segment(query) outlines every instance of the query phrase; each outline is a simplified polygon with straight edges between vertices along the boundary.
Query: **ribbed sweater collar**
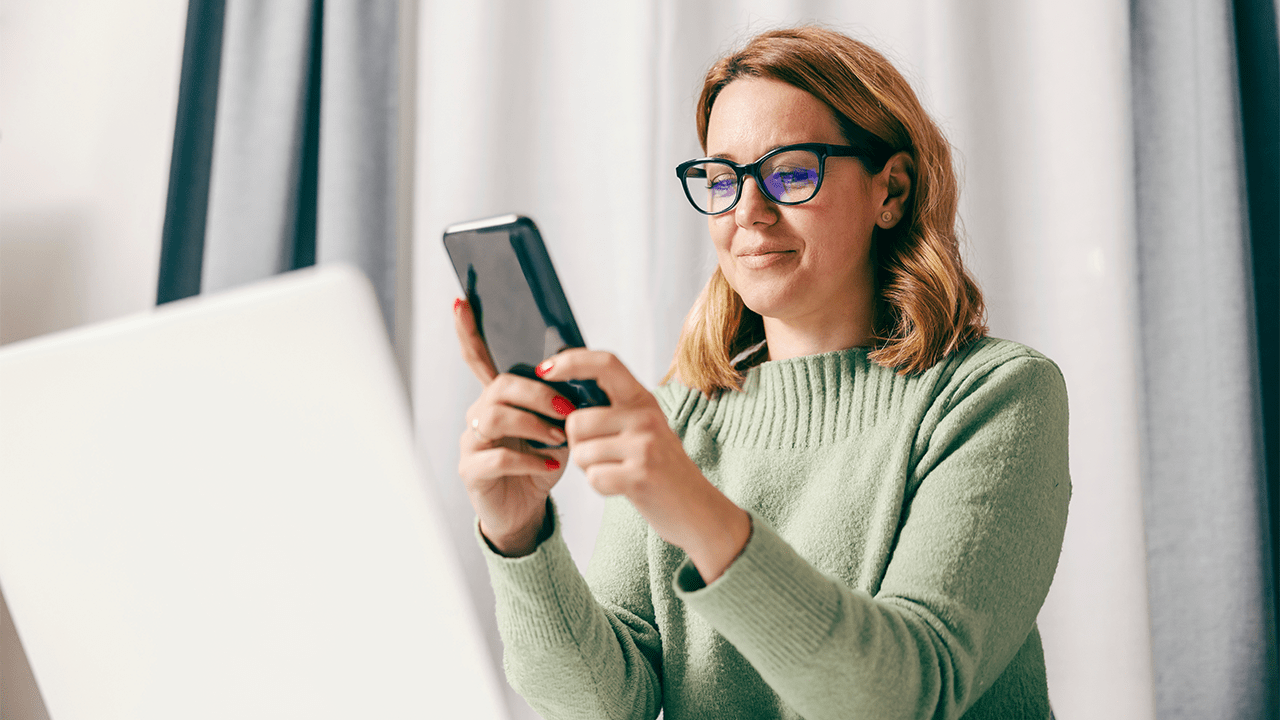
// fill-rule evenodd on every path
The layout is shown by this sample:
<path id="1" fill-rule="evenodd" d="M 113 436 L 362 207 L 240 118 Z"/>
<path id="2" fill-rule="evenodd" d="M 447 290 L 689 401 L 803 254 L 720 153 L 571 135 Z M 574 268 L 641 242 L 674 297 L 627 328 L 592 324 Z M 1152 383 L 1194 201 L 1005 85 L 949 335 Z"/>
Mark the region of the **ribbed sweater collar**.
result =
<path id="1" fill-rule="evenodd" d="M 726 391 L 709 400 L 696 391 L 689 391 L 679 415 L 687 414 L 689 427 L 701 426 L 722 444 L 741 447 L 774 448 L 814 447 L 830 443 L 864 430 L 883 419 L 898 417 L 913 378 L 901 376 L 868 360 L 866 349 L 854 348 L 835 352 L 763 363 L 747 372 L 742 392 Z"/>

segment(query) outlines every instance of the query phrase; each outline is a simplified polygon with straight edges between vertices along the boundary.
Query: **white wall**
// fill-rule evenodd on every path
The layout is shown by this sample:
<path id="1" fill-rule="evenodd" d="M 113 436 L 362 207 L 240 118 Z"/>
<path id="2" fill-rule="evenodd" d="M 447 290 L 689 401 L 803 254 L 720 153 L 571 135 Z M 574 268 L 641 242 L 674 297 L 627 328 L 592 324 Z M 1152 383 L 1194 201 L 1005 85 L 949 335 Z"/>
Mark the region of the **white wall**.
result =
<path id="1" fill-rule="evenodd" d="M 176 0 L 6 0 L 0 6 L 0 344 L 144 310 L 154 302 L 187 4 Z M 37 720 L 46 717 L 13 627 L 0 597 L 0 716 L 7 720 Z"/>
<path id="2" fill-rule="evenodd" d="M 11 341 L 139 311 L 153 305 L 185 23 L 185 3 L 168 0 L 7 0 L 0 8 L 0 343 Z"/>

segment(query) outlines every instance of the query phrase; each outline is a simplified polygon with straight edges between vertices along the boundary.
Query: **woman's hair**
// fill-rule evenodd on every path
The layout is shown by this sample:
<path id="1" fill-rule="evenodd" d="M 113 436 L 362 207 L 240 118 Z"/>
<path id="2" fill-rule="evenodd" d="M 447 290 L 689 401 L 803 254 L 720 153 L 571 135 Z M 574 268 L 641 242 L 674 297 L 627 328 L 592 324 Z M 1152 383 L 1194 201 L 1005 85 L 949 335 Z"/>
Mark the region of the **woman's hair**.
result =
<path id="1" fill-rule="evenodd" d="M 958 186 L 948 141 L 924 110 L 908 83 L 883 55 L 861 42 L 825 28 L 805 26 L 764 32 L 750 40 L 745 47 L 717 61 L 707 73 L 696 109 L 697 136 L 705 154 L 709 118 L 717 96 L 731 82 L 742 77 L 774 79 L 802 89 L 828 105 L 848 142 L 868 132 L 909 156 L 907 171 L 912 180 L 903 218 L 891 229 L 875 228 L 872 244 L 876 303 L 871 360 L 902 374 L 918 373 L 987 331 L 982 293 L 961 263 L 956 226 Z M 767 348 L 750 349 L 765 339 L 762 317 L 748 308 L 717 268 L 686 318 L 673 363 L 663 382 L 675 377 L 708 395 L 727 388 L 741 389 L 745 371 L 765 359 Z M 883 167 L 867 167 L 873 175 Z"/>

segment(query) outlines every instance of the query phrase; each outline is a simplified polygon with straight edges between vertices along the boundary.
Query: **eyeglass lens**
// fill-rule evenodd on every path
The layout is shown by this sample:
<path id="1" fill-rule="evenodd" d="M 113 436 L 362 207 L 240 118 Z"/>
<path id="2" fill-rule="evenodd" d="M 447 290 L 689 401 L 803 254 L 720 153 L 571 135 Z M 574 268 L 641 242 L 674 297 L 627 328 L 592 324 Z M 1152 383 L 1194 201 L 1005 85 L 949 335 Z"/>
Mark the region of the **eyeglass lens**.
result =
<path id="1" fill-rule="evenodd" d="M 819 183 L 820 157 L 810 150 L 790 150 L 770 157 L 759 169 L 764 181 L 762 190 L 772 201 L 793 204 L 808 201 L 815 195 Z M 702 211 L 712 214 L 722 213 L 732 206 L 739 193 L 737 174 L 733 166 L 723 162 L 709 161 L 691 166 L 685 170 L 684 178 L 689 196 Z"/>

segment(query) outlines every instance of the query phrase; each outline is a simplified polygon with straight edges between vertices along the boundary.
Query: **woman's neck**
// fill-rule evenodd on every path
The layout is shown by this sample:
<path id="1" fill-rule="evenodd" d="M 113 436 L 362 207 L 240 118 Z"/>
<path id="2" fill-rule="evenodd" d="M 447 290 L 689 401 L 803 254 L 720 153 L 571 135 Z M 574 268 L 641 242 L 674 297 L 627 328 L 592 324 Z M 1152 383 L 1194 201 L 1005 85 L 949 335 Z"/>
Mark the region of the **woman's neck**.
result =
<path id="1" fill-rule="evenodd" d="M 870 345 L 873 337 L 873 328 L 869 318 L 863 321 L 824 324 L 813 326 L 807 326 L 774 318 L 763 317 L 769 361 L 773 361 L 825 353 Z"/>

